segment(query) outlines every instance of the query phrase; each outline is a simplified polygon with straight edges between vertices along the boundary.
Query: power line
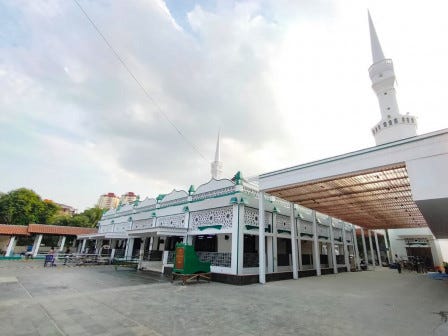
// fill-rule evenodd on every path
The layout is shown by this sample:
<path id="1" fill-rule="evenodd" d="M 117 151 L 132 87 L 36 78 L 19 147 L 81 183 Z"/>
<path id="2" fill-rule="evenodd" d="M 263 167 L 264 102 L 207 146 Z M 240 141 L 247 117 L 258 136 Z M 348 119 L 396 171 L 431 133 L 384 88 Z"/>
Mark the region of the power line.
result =
<path id="1" fill-rule="evenodd" d="M 73 0 L 74 2 L 82 12 L 87 19 L 101 38 L 112 52 L 115 57 L 120 63 L 141 89 L 145 95 L 154 105 L 158 111 L 166 120 L 176 131 L 180 136 L 202 159 L 207 160 L 204 156 L 199 150 L 182 132 L 166 114 L 159 105 L 156 101 L 149 93 L 144 86 L 140 81 L 134 74 L 126 63 L 123 59 L 107 39 L 95 23 L 84 9 L 77 0 Z"/>

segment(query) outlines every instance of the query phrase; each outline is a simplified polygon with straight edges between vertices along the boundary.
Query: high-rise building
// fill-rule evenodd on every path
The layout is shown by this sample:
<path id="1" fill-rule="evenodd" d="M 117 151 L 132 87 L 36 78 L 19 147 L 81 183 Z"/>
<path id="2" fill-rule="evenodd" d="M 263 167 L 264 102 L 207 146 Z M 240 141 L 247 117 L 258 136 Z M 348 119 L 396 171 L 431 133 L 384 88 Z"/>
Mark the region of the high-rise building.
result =
<path id="1" fill-rule="evenodd" d="M 122 204 L 126 204 L 130 203 L 135 202 L 135 200 L 139 197 L 133 192 L 128 192 L 124 194 L 120 197 L 120 203 Z"/>
<path id="2" fill-rule="evenodd" d="M 120 202 L 120 198 L 113 193 L 111 192 L 108 193 L 100 196 L 98 201 L 97 203 L 97 207 L 104 209 L 107 208 L 107 209 L 114 208 L 118 207 L 118 206 Z"/>

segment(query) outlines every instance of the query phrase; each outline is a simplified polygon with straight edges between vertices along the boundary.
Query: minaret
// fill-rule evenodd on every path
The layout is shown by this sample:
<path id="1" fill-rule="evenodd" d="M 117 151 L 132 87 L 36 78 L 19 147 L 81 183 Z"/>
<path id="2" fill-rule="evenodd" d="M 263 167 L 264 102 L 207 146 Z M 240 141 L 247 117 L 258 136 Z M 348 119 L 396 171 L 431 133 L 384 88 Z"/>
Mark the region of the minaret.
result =
<path id="1" fill-rule="evenodd" d="M 213 179 L 220 179 L 223 171 L 223 163 L 220 159 L 220 132 L 218 132 L 217 144 L 216 145 L 215 158 L 213 162 L 211 164 L 211 174 Z"/>
<path id="2" fill-rule="evenodd" d="M 368 13 L 369 27 L 370 33 L 371 47 L 373 63 L 369 69 L 369 73 L 372 83 L 372 88 L 376 94 L 378 99 L 381 115 L 381 120 L 372 128 L 372 132 L 375 138 L 376 145 L 392 142 L 417 135 L 416 131 L 417 125 L 415 117 L 408 114 L 404 115 L 400 114 L 396 97 L 396 91 L 394 86 L 395 82 L 395 74 L 392 60 L 385 58 L 374 27 L 369 11 Z"/>

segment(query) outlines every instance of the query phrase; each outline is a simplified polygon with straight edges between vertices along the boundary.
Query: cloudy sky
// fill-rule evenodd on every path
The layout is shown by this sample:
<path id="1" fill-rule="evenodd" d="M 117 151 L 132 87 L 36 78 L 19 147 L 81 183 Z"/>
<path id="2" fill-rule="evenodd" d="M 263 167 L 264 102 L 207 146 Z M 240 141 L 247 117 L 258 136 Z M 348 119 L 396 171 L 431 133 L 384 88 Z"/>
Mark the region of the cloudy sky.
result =
<path id="1" fill-rule="evenodd" d="M 377 101 L 371 89 L 367 70 L 371 63 L 367 13 L 369 7 L 385 54 L 394 60 L 398 83 L 398 97 L 401 113 L 410 112 L 418 116 L 420 134 L 448 127 L 447 104 L 448 80 L 447 1 L 413 1 L 306 0 L 298 1 L 274 0 L 259 1 L 199 0 L 131 0 L 127 1 L 79 0 L 82 6 L 148 93 L 148 97 L 113 54 L 74 1 L 58 0 L 38 1 L 0 0 L 0 191 L 5 192 L 22 186 L 32 188 L 42 196 L 83 209 L 94 205 L 99 195 L 110 191 L 120 194 L 131 190 L 145 197 L 208 182 L 218 130 L 222 132 L 222 156 L 225 176 L 230 177 L 238 170 L 249 176 L 375 145 L 370 129 L 380 118 Z"/>

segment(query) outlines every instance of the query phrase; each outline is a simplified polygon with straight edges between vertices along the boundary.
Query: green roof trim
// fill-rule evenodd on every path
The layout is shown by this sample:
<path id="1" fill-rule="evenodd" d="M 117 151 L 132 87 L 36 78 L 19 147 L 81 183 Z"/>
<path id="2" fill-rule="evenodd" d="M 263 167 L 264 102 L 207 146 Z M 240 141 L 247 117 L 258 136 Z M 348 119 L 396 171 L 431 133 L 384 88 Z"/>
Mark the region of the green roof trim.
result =
<path id="1" fill-rule="evenodd" d="M 277 232 L 280 233 L 285 233 L 289 234 L 292 232 L 290 230 L 278 229 Z"/>
<path id="2" fill-rule="evenodd" d="M 313 236 L 313 234 L 304 233 L 300 233 L 300 236 L 303 237 L 305 236 L 308 237 L 312 238 Z"/>
<path id="3" fill-rule="evenodd" d="M 166 195 L 167 194 L 159 194 L 156 198 L 157 201 L 159 201 L 163 200 Z"/>
<path id="4" fill-rule="evenodd" d="M 202 226 L 197 228 L 201 231 L 203 231 L 208 229 L 212 229 L 221 230 L 222 226 L 223 225 L 211 225 L 207 226 Z"/>
<path id="5" fill-rule="evenodd" d="M 238 198 L 236 197 L 232 197 L 230 200 L 230 204 L 238 204 Z"/>
<path id="6" fill-rule="evenodd" d="M 249 225 L 245 225 L 246 230 L 259 230 L 259 227 L 257 226 Z M 271 232 L 270 229 L 270 224 L 269 226 L 265 228 L 265 232 L 269 233 Z"/>
<path id="7" fill-rule="evenodd" d="M 239 170 L 234 176 L 232 179 L 237 185 L 240 185 L 243 179 L 244 179 L 242 174 Z"/>
<path id="8" fill-rule="evenodd" d="M 188 190 L 188 192 L 190 195 L 195 192 L 195 188 L 194 185 L 191 185 Z"/>
<path id="9" fill-rule="evenodd" d="M 183 208 L 183 212 L 189 212 L 190 211 L 188 206 L 184 206 Z"/>

